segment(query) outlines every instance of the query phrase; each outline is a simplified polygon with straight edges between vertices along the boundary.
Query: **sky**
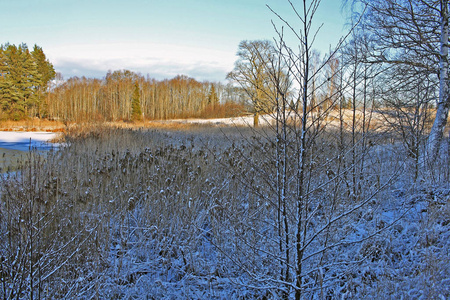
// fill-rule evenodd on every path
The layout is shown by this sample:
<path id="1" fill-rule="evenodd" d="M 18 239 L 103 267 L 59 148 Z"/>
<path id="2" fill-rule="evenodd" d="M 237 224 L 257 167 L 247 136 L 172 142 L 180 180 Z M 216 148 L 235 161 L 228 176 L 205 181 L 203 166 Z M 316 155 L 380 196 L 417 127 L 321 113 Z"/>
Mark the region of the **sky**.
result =
<path id="1" fill-rule="evenodd" d="M 108 71 L 127 69 L 159 80 L 180 75 L 186 75 L 202 81 L 225 81 L 226 74 L 233 69 L 239 42 L 243 40 L 273 39 L 276 35 L 272 22 L 281 25 L 277 16 L 267 8 L 267 4 L 294 27 L 301 25 L 287 0 L 0 0 L 0 19 L 3 23 L 0 27 L 0 44 L 8 43 L 18 45 L 24 42 L 31 48 L 36 44 L 42 48 L 57 72 L 61 73 L 65 79 L 75 76 L 103 78 Z M 322 0 L 313 23 L 313 31 L 321 27 L 313 46 L 323 54 L 336 45 L 345 31 L 346 17 L 341 8 L 341 0 Z M 292 47 L 298 44 L 292 39 Z"/>

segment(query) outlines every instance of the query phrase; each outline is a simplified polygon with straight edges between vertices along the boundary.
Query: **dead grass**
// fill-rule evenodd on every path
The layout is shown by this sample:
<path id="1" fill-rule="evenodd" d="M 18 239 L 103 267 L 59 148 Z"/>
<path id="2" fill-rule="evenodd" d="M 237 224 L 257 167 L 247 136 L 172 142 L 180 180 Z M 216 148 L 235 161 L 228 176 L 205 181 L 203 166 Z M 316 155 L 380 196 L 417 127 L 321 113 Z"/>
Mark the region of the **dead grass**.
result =
<path id="1" fill-rule="evenodd" d="M 115 121 L 117 122 L 83 122 L 79 123 L 73 122 L 64 123 L 59 121 L 52 121 L 45 119 L 34 119 L 15 121 L 6 120 L 0 121 L 0 131 L 34 131 L 57 132 L 64 132 L 68 129 L 73 128 L 92 128 L 99 125 L 115 128 L 137 129 L 142 128 L 167 129 L 170 130 L 191 130 L 203 125 L 193 124 L 199 122 L 191 122 L 192 118 L 184 118 L 168 120 L 147 120 L 139 122 Z M 208 107 L 195 117 L 203 119 L 211 119 L 213 123 L 215 118 L 223 118 L 224 120 L 231 117 L 242 116 L 244 108 L 235 104 L 225 104 L 217 107 Z M 381 109 L 371 113 L 367 112 L 366 119 L 367 121 L 370 117 L 371 123 L 370 129 L 378 131 L 386 131 L 390 126 L 383 115 L 387 113 L 388 109 Z M 335 110 L 331 110 L 326 117 L 327 124 L 337 128 L 340 123 L 339 111 Z M 346 108 L 343 112 L 343 117 L 344 125 L 346 129 L 350 128 L 353 116 L 353 111 Z M 359 124 L 363 118 L 362 111 L 356 110 L 356 120 Z M 435 110 L 430 109 L 429 113 L 434 116 Z M 223 127 L 226 122 L 221 122 Z M 201 123 L 207 124 L 207 121 Z M 269 121 L 272 118 L 268 117 Z"/>
<path id="2" fill-rule="evenodd" d="M 7 218 L 0 219 L 2 250 L 6 258 L 4 265 L 15 277 L 7 277 L 8 283 L 30 277 L 29 265 L 45 266 L 42 271 L 33 273 L 35 285 L 26 282 L 24 290 L 17 298 L 25 297 L 33 289 L 38 290 L 37 282 L 48 294 L 41 297 L 95 297 L 109 299 L 133 298 L 122 291 L 134 288 L 147 291 L 156 289 L 153 278 L 166 287 L 175 289 L 177 284 L 186 284 L 188 277 L 190 288 L 204 290 L 203 280 L 208 277 L 208 294 L 201 294 L 207 299 L 219 291 L 236 291 L 238 287 L 230 285 L 230 281 L 248 280 L 243 274 L 242 268 L 269 278 L 277 278 L 277 236 L 275 223 L 276 205 L 274 190 L 277 180 L 274 156 L 273 132 L 265 134 L 264 129 L 242 128 L 220 128 L 162 121 L 136 123 L 70 124 L 65 132 L 68 146 L 48 155 L 45 159 L 29 155 L 29 161 L 17 180 L 5 181 L 2 186 L 8 193 L 0 193 L 0 212 L 8 208 Z M 338 174 L 342 179 L 329 174 L 337 173 L 337 153 L 336 134 L 329 132 L 316 141 L 315 149 L 307 160 L 311 191 L 308 195 L 310 210 L 320 212 L 317 218 L 311 218 L 311 226 L 319 228 L 329 219 L 321 216 L 339 214 L 346 210 L 349 200 L 349 173 Z M 376 190 L 396 167 L 385 152 L 374 147 L 366 167 L 361 174 L 364 192 L 371 193 L 371 188 Z M 40 256 L 33 256 L 8 250 L 31 247 L 30 237 L 39 238 L 38 249 L 25 249 Z M 338 256 L 351 253 L 348 249 L 329 253 L 330 263 Z M 336 225 L 336 232 L 341 234 L 345 224 L 353 224 L 346 219 Z M 13 265 L 17 256 L 24 260 L 24 265 Z M 170 291 L 165 290 L 163 294 L 151 294 L 156 298 L 167 296 Z M 262 297 L 261 290 L 255 289 L 254 298 Z M 294 200 L 287 209 L 295 213 Z M 337 277 L 327 273 L 331 284 Z M 342 264 L 341 273 L 351 272 Z M 287 169 L 287 174 L 292 177 L 295 170 Z M 146 279 L 152 280 L 152 284 L 144 286 Z M 34 236 L 30 234 L 36 227 L 39 231 Z M 338 241 L 341 236 L 330 235 Z M 372 221 L 365 228 L 376 225 Z M 310 250 L 319 249 L 319 243 Z M 304 276 L 312 282 L 312 277 Z"/>
<path id="3" fill-rule="evenodd" d="M 12 171 L 17 170 L 18 167 L 22 165 L 24 160 L 26 156 L 26 152 L 23 151 L 0 148 L 0 173 Z"/>
<path id="4" fill-rule="evenodd" d="M 8 120 L 0 121 L 0 131 L 35 131 L 56 132 L 64 132 L 65 128 L 64 123 L 57 121 L 52 121 L 44 119 L 27 119 L 29 120 L 16 121 Z"/>
<path id="5" fill-rule="evenodd" d="M 160 120 L 148 120 L 137 122 L 115 121 L 117 122 L 83 122 L 79 123 L 73 122 L 69 122 L 65 124 L 63 122 L 46 120 L 44 119 L 29 119 L 31 120 L 14 121 L 10 120 L 4 121 L 0 121 L 0 131 L 28 131 L 33 132 L 37 131 L 48 132 L 66 132 L 66 130 L 72 130 L 70 131 L 79 130 L 84 131 L 89 130 L 95 127 L 107 127 L 111 128 L 134 129 L 151 128 L 156 129 L 179 130 L 189 130 L 194 129 L 202 125 L 190 123 L 188 119 Z"/>

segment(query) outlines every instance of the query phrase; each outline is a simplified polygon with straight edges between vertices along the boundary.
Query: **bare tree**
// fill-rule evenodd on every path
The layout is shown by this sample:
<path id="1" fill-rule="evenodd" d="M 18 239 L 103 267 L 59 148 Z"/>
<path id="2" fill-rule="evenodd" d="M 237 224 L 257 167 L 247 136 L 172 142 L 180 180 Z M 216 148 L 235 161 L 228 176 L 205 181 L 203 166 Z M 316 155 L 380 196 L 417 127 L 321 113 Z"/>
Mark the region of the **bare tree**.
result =
<path id="1" fill-rule="evenodd" d="M 367 62 L 372 63 L 390 65 L 401 65 L 408 68 L 417 70 L 425 74 L 432 74 L 439 87 L 439 97 L 435 119 L 428 138 L 424 159 L 428 162 L 435 161 L 437 157 L 446 125 L 450 106 L 450 101 L 448 93 L 448 0 L 377 0 L 373 1 L 361 0 L 354 0 L 353 4 L 361 4 L 365 8 L 363 21 L 365 31 L 370 32 L 375 46 L 367 57 Z"/>
<path id="2" fill-rule="evenodd" d="M 275 104 L 274 123 L 256 130 L 239 152 L 242 159 L 228 166 L 245 187 L 249 194 L 242 198 L 244 208 L 235 212 L 237 223 L 229 226 L 235 230 L 237 251 L 230 255 L 230 260 L 237 265 L 253 280 L 254 287 L 270 291 L 277 298 L 293 298 L 297 299 L 319 297 L 340 293 L 328 287 L 335 285 L 345 271 L 333 269 L 336 265 L 345 266 L 358 263 L 358 257 L 343 257 L 338 254 L 348 244 L 359 244 L 375 235 L 378 230 L 372 220 L 367 221 L 368 232 L 363 238 L 350 241 L 350 232 L 341 229 L 356 220 L 366 207 L 378 204 L 370 204 L 374 197 L 390 183 L 391 177 L 381 177 L 379 172 L 375 171 L 377 165 L 373 159 L 369 169 L 361 163 L 366 152 L 354 150 L 361 139 L 355 139 L 353 143 L 341 142 L 334 126 L 327 126 L 335 120 L 328 117 L 342 98 L 343 90 L 349 86 L 343 82 L 345 73 L 338 59 L 338 53 L 334 50 L 320 65 L 314 57 L 312 45 L 316 33 L 311 24 L 320 4 L 319 0 L 303 1 L 298 6 L 289 1 L 297 21 L 301 24 L 300 28 L 294 27 L 282 16 L 275 13 L 281 26 L 274 25 L 278 36 L 274 46 L 277 52 L 269 62 L 268 77 L 275 89 L 270 102 Z M 282 81 L 284 68 L 298 90 L 292 102 Z M 350 193 L 347 179 L 348 174 L 353 175 L 355 164 L 362 167 L 354 178 L 365 183 Z M 353 120 L 353 126 L 342 127 L 344 138 L 361 136 L 361 128 Z M 285 34 L 293 34 L 298 44 L 291 48 L 286 42 Z M 329 105 L 322 110 L 316 110 L 327 101 Z M 243 82 L 253 87 L 254 83 Z M 322 95 L 317 95 L 316 91 L 322 91 Z"/>
<path id="3" fill-rule="evenodd" d="M 386 109 L 380 111 L 387 125 L 388 123 L 394 134 L 399 136 L 406 149 L 407 156 L 412 160 L 414 169 L 413 176 L 415 182 L 418 178 L 421 167 L 420 156 L 424 149 L 426 141 L 427 130 L 431 127 L 432 121 L 432 114 L 433 100 L 437 98 L 435 84 L 432 78 L 422 73 L 417 73 L 412 70 L 408 71 L 403 68 L 393 67 L 383 73 L 378 79 L 380 83 L 379 92 L 379 97 Z"/>
<path id="4" fill-rule="evenodd" d="M 257 127 L 259 122 L 259 115 L 262 113 L 268 113 L 272 111 L 274 95 L 276 89 L 273 84 L 270 77 L 271 65 L 275 58 L 276 51 L 273 44 L 269 41 L 242 41 L 239 45 L 239 49 L 237 53 L 239 58 L 236 62 L 234 70 L 227 75 L 227 78 L 237 83 L 242 86 L 250 98 L 252 103 L 254 115 L 254 126 Z"/>

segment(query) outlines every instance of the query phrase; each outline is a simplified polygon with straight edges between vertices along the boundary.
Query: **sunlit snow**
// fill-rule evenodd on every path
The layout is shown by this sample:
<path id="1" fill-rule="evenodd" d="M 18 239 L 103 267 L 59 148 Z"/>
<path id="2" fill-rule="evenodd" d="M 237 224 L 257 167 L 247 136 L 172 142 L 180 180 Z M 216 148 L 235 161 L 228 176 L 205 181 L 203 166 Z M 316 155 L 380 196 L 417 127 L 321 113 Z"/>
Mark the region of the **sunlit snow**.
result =
<path id="1" fill-rule="evenodd" d="M 49 132 L 18 132 L 0 131 L 0 148 L 4 148 L 8 149 L 15 150 L 27 151 L 31 149 L 46 150 L 55 147 L 55 145 L 48 142 L 56 138 L 58 134 Z"/>

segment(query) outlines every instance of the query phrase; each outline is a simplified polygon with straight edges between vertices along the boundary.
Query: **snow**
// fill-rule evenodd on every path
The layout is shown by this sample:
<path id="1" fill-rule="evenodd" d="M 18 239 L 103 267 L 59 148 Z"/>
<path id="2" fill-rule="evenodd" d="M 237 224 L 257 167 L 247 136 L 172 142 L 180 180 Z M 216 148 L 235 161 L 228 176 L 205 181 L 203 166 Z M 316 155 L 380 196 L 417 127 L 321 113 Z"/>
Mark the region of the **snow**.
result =
<path id="1" fill-rule="evenodd" d="M 13 150 L 28 151 L 31 149 L 46 150 L 59 146 L 56 144 L 51 144 L 48 142 L 58 137 L 58 133 L 46 132 L 18 132 L 0 131 L 0 148 L 10 149 Z"/>
<path id="2" fill-rule="evenodd" d="M 106 191 L 97 188 L 116 187 L 108 197 L 112 213 L 107 213 L 103 210 L 82 213 L 83 223 L 99 219 L 102 223 L 99 227 L 108 232 L 107 244 L 102 244 L 100 249 L 92 246 L 90 254 L 98 257 L 79 266 L 80 273 L 73 284 L 79 298 L 132 299 L 277 299 L 269 296 L 278 284 L 269 269 L 278 265 L 266 253 L 274 250 L 264 243 L 273 237 L 265 224 L 272 224 L 270 217 L 260 223 L 248 216 L 248 212 L 254 213 L 245 193 L 236 194 L 238 201 L 234 207 L 231 197 L 232 182 L 219 176 L 219 168 L 213 173 L 202 171 L 210 177 L 183 182 L 183 186 L 175 184 L 166 164 L 157 164 L 136 169 L 125 169 L 127 180 L 125 186 L 120 187 L 123 165 L 119 167 L 108 153 L 98 168 L 103 171 L 115 166 L 118 173 L 111 172 L 104 182 L 96 168 L 90 171 L 85 188 L 75 195 L 89 194 L 92 198 Z M 450 236 L 450 185 L 434 186 L 427 182 L 413 184 L 401 178 L 390 187 L 384 190 L 358 213 L 351 214 L 329 237 L 338 247 L 329 248 L 323 257 L 327 264 L 317 265 L 316 274 L 305 276 L 305 293 L 310 292 L 310 299 L 320 299 L 313 275 L 317 279 L 329 299 L 395 298 L 402 299 L 448 299 L 450 292 L 450 268 L 449 262 Z M 5 138 L 0 134 L 0 143 L 25 144 L 49 141 L 51 135 L 31 133 L 27 136 L 16 133 Z M 204 149 L 200 145 L 208 145 L 193 139 L 183 144 L 176 132 L 160 135 L 173 141 L 174 146 L 160 148 L 174 152 L 182 145 L 191 150 L 189 142 L 198 147 L 185 157 Z M 126 164 L 137 160 L 142 165 L 151 158 L 158 157 L 150 147 L 131 156 L 129 150 L 116 154 L 119 160 L 126 158 Z M 181 161 L 179 166 L 196 169 L 207 156 L 197 155 L 191 163 Z M 70 186 L 71 178 L 59 178 L 60 200 Z M 238 266 L 257 271 L 259 282 L 243 271 Z M 171 185 L 167 188 L 154 183 L 152 176 Z M 248 240 L 253 243 L 248 249 L 261 251 L 244 251 Z M 128 184 L 130 180 L 147 184 L 134 186 Z M 242 228 L 250 238 L 256 232 L 255 239 L 247 240 Z M 310 251 L 320 251 L 321 245 L 317 242 L 317 250 L 313 247 Z M 229 153 L 222 148 L 220 154 L 225 157 Z M 125 211 L 115 209 L 125 203 Z M 318 227 L 323 220 L 319 217 L 315 221 Z M 98 232 L 89 226 L 85 232 Z M 249 223 L 244 226 L 238 224 L 240 220 Z M 84 250 L 79 247 L 75 252 L 80 253 Z M 87 159 L 89 166 L 95 160 Z M 91 170 L 87 166 L 78 170 Z M 370 237 L 375 230 L 380 232 Z M 267 209 L 268 205 L 257 210 Z M 197 195 L 193 190 L 201 191 Z M 315 271 L 310 265 L 304 265 Z"/>
<path id="3" fill-rule="evenodd" d="M 204 119 L 195 118 L 187 119 L 176 119 L 164 121 L 161 121 L 161 123 L 174 123 L 187 124 L 191 124 L 206 125 L 204 124 L 219 126 L 252 126 L 254 121 L 253 115 L 251 116 L 245 116 L 226 118 Z M 265 115 L 260 115 L 259 118 L 260 126 L 269 125 L 273 124 L 275 122 L 273 116 L 269 114 Z"/>

